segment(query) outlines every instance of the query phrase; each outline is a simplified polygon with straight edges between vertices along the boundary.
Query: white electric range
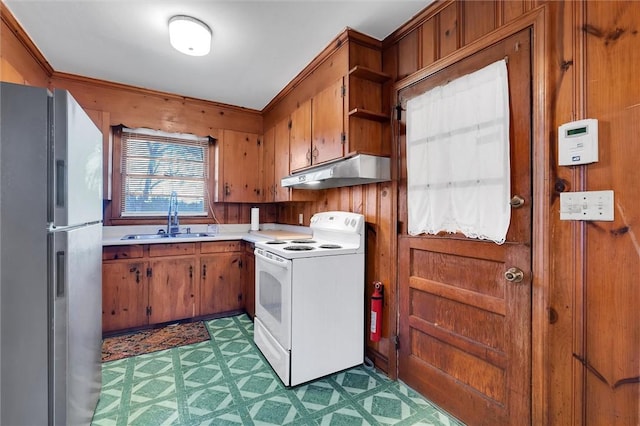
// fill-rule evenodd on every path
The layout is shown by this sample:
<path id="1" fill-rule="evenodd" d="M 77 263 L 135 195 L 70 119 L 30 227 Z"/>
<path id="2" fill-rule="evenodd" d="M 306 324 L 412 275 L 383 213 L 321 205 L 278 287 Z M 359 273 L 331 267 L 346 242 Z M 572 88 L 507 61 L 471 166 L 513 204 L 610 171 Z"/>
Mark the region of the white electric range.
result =
<path id="1" fill-rule="evenodd" d="M 365 222 L 362 214 L 334 211 L 314 214 L 309 225 L 313 232 L 311 238 L 298 240 L 275 240 L 255 243 L 256 301 L 254 341 L 286 386 L 294 386 L 362 363 L 364 358 L 364 262 Z"/>

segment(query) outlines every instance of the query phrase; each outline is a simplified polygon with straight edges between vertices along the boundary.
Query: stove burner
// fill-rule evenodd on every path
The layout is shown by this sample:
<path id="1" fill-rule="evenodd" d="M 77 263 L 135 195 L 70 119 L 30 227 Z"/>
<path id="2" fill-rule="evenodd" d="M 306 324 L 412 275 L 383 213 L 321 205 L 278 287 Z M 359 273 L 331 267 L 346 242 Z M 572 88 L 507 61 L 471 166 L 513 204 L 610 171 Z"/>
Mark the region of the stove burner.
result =
<path id="1" fill-rule="evenodd" d="M 314 247 L 309 246 L 305 246 L 301 245 L 302 246 L 288 246 L 283 248 L 283 250 L 296 251 L 305 251 L 314 250 Z"/>
<path id="2" fill-rule="evenodd" d="M 323 244 L 318 247 L 325 249 L 337 249 L 342 248 L 342 246 L 335 244 Z"/>
<path id="3" fill-rule="evenodd" d="M 291 243 L 300 244 L 310 244 L 315 243 L 317 242 L 311 239 L 299 239 L 297 240 L 292 240 Z"/>
<path id="4" fill-rule="evenodd" d="M 278 240 L 273 240 L 271 241 L 267 241 L 266 244 L 278 245 L 279 244 L 286 244 L 286 241 Z"/>

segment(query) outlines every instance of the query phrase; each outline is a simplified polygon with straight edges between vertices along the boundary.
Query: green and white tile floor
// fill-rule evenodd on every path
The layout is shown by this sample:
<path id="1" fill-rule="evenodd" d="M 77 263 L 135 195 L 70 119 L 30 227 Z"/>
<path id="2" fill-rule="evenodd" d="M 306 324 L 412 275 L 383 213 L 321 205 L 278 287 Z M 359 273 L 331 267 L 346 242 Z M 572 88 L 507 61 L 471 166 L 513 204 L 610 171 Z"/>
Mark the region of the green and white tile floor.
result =
<path id="1" fill-rule="evenodd" d="M 253 322 L 245 315 L 212 320 L 206 323 L 212 337 L 210 341 L 105 363 L 102 368 L 103 382 L 101 397 L 93 419 L 93 425 L 150 425 L 358 425 L 461 425 L 458 421 L 446 415 L 416 393 L 399 382 L 393 381 L 371 369 L 360 366 L 293 388 L 285 388 L 253 343 Z"/>

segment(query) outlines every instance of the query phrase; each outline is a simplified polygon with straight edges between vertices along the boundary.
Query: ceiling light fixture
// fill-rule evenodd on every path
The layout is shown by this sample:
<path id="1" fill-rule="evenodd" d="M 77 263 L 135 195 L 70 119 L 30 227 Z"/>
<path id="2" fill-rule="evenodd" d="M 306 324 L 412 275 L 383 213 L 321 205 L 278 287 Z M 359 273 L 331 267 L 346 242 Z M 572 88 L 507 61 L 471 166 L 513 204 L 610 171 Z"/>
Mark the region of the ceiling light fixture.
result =
<path id="1" fill-rule="evenodd" d="M 176 15 L 169 19 L 169 29 L 170 43 L 174 48 L 182 53 L 193 56 L 202 56 L 207 55 L 210 51 L 212 34 L 211 30 L 206 24 L 199 20 L 192 17 L 181 15 Z"/>

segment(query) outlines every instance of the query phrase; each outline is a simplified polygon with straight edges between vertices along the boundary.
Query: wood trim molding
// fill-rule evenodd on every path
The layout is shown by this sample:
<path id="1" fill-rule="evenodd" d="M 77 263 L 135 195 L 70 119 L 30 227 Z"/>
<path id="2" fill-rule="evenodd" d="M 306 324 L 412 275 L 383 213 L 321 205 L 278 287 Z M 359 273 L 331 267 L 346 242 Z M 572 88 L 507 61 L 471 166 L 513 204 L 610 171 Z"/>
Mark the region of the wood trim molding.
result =
<path id="1" fill-rule="evenodd" d="M 4 3 L 0 0 L 0 18 L 8 27 L 23 46 L 28 53 L 32 56 L 37 63 L 49 77 L 53 74 L 54 70 L 44 56 L 29 37 L 22 27 Z"/>
<path id="2" fill-rule="evenodd" d="M 171 93 L 142 88 L 135 86 L 82 76 L 68 73 L 53 71 L 51 75 L 52 80 L 65 80 L 94 87 L 98 86 L 104 88 L 120 90 L 136 94 L 163 98 L 183 101 L 189 101 L 206 103 L 209 107 L 214 107 L 246 113 L 260 114 L 260 111 L 253 109 L 212 101 L 201 99 L 188 97 Z"/>
<path id="3" fill-rule="evenodd" d="M 396 96 L 398 92 L 495 43 L 526 28 L 531 28 L 533 41 L 532 52 L 532 105 L 533 184 L 532 285 L 532 406 L 531 424 L 548 424 L 549 372 L 547 368 L 548 352 L 547 345 L 549 330 L 549 325 L 547 308 L 549 303 L 551 237 L 547 232 L 550 227 L 550 198 L 546 195 L 551 193 L 551 152 L 553 144 L 549 143 L 551 116 L 547 95 L 548 58 L 547 23 L 549 22 L 547 5 L 541 5 L 527 12 L 520 17 L 424 68 L 395 83 L 393 89 Z M 452 2 L 443 2 L 426 11 L 425 19 Z M 400 30 L 396 34 L 404 34 L 416 26 L 409 26 Z"/>
<path id="4" fill-rule="evenodd" d="M 303 81 L 312 74 L 346 42 L 351 41 L 380 50 L 382 47 L 382 42 L 374 38 L 348 27 L 338 35 L 294 78 L 262 109 L 262 114 L 266 114 L 271 110 L 284 98 L 289 94 Z"/>

